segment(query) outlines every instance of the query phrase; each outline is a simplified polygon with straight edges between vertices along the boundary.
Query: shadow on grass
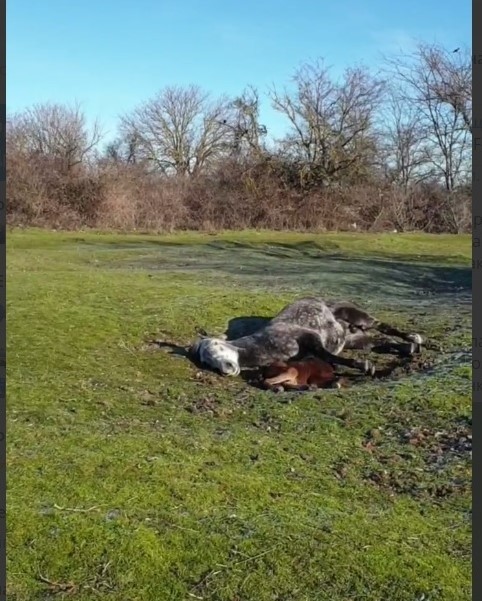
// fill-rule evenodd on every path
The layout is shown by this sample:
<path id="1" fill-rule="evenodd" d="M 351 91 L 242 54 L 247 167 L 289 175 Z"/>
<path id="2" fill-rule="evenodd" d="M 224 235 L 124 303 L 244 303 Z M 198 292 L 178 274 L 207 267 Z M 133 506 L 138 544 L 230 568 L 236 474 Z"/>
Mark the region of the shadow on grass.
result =
<path id="1" fill-rule="evenodd" d="M 239 317 L 235 317 L 229 320 L 225 334 L 228 340 L 234 340 L 241 337 L 253 334 L 268 324 L 271 318 L 260 316 L 241 316 Z"/>
<path id="2" fill-rule="evenodd" d="M 149 340 L 147 344 L 150 348 L 162 349 L 166 349 L 168 352 L 168 354 L 185 358 L 190 358 L 190 354 L 188 351 L 187 347 L 176 344 L 171 342 L 159 340 Z"/>

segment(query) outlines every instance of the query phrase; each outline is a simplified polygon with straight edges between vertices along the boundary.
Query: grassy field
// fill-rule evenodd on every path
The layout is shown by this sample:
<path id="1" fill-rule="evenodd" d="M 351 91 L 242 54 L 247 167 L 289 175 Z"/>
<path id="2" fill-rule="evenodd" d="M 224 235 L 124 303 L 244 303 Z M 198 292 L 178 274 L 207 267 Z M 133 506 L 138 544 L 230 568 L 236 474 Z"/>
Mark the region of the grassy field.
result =
<path id="1" fill-rule="evenodd" d="M 468 601 L 471 597 L 471 246 L 469 236 L 383 235 L 315 235 L 260 233 L 162 236 L 25 231 L 10 231 L 7 238 L 8 387 L 8 591 L 10 601 L 82 600 L 151 601 L 203 599 L 217 601 Z M 186 346 L 193 338 L 196 325 L 221 334 L 232 317 L 275 314 L 285 303 L 305 293 L 349 298 L 385 318 L 428 336 L 432 345 L 413 369 L 401 369 L 387 378 L 362 381 L 348 389 L 299 394 L 274 394 L 251 388 L 242 378 L 226 379 L 198 370 L 187 360 L 152 340 Z"/>

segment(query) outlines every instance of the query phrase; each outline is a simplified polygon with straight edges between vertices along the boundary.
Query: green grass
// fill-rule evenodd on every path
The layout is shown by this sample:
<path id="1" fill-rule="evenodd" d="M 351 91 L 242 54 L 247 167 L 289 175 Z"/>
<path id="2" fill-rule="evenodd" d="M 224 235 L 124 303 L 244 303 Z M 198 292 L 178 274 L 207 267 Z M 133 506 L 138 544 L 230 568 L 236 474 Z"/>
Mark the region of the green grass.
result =
<path id="1" fill-rule="evenodd" d="M 471 456 L 458 443 L 471 429 L 470 339 L 471 335 L 471 244 L 469 236 L 235 233 L 212 236 L 189 234 L 165 236 L 15 231 L 7 236 L 8 388 L 8 593 L 13 601 L 56 599 L 142 601 L 205 599 L 220 601 L 382 601 L 463 601 L 471 599 Z M 244 315 L 270 315 L 306 291 L 354 298 L 401 325 L 408 324 L 444 347 L 440 360 L 428 373 L 363 383 L 347 390 L 277 396 L 248 387 L 242 379 L 225 379 L 206 373 L 202 375 L 185 359 L 147 344 L 154 338 L 184 345 L 192 340 L 196 325 L 220 334 L 231 318 Z M 415 428 L 426 428 L 422 434 L 406 434 Z M 436 359 L 434 351 L 426 350 L 428 360 Z"/>

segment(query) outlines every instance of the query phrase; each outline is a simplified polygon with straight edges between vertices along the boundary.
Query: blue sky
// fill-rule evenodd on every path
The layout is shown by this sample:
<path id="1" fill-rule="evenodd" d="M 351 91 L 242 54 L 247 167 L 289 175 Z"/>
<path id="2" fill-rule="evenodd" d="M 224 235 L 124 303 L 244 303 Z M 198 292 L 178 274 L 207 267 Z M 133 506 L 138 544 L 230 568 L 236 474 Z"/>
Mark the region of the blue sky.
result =
<path id="1" fill-rule="evenodd" d="M 76 3 L 66 0 L 12 0 L 7 6 L 7 111 L 20 110 L 35 103 L 50 101 L 70 103 L 80 101 L 89 119 L 100 118 L 108 137 L 114 137 L 117 117 L 149 98 L 165 85 L 196 83 L 214 94 L 237 94 L 248 84 L 256 85 L 262 94 L 273 83 L 280 87 L 287 83 L 293 71 L 302 61 L 323 56 L 335 73 L 354 63 L 377 67 L 381 54 L 409 50 L 416 38 L 454 47 L 471 44 L 471 3 L 445 0 L 406 0 L 399 2 L 380 0 L 347 0 L 343 2 L 315 0 L 245 0 L 241 2 L 213 0 L 86 0 Z M 263 98 L 262 118 L 274 134 L 282 133 L 283 123 Z"/>

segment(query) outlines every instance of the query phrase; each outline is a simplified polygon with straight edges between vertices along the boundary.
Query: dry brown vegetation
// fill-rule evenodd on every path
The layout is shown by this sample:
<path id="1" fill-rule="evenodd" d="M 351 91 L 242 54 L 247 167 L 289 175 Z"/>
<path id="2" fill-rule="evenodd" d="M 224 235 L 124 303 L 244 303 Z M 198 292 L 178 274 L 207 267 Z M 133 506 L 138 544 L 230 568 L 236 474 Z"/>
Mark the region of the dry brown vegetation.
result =
<path id="1" fill-rule="evenodd" d="M 207 230 L 261 228 L 280 230 L 416 230 L 457 233 L 471 230 L 471 154 L 472 110 L 470 53 L 454 52 L 422 43 L 412 55 L 387 59 L 381 73 L 375 76 L 365 67 L 350 68 L 336 81 L 322 61 L 304 64 L 295 72 L 289 88 L 269 91 L 268 98 L 274 108 L 285 117 L 288 129 L 284 138 L 267 143 L 267 130 L 260 122 L 260 97 L 256 89 L 248 88 L 237 98 L 213 98 L 198 87 L 168 87 L 120 119 L 118 138 L 100 149 L 100 127 L 89 127 L 80 107 L 46 104 L 9 117 L 7 124 L 7 173 L 8 219 L 11 224 L 76 229 L 82 227 L 125 230 Z"/>

